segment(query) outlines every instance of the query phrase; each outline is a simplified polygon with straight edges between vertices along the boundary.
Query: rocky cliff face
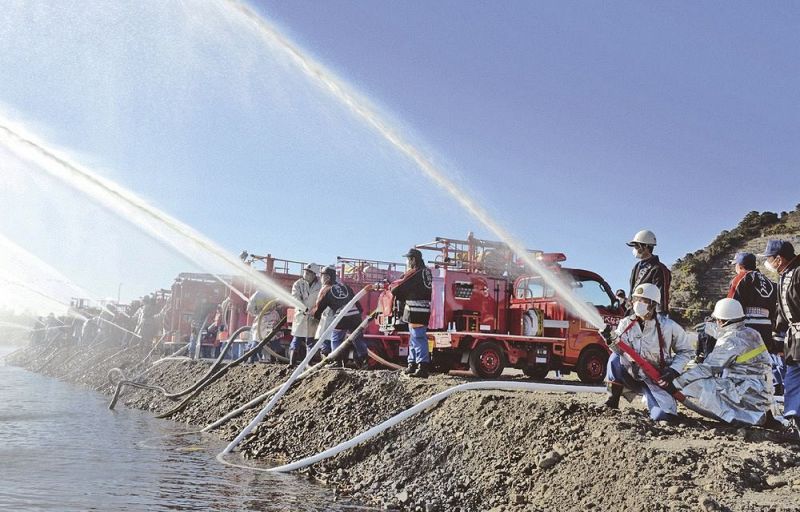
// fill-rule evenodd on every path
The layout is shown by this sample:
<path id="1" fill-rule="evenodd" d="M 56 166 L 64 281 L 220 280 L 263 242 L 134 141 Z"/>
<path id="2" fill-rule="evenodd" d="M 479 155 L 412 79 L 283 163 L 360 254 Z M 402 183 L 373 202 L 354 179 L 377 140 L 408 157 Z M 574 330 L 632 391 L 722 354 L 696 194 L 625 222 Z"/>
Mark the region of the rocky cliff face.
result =
<path id="1" fill-rule="evenodd" d="M 671 304 L 675 307 L 673 316 L 686 326 L 701 321 L 713 308 L 715 302 L 726 295 L 730 283 L 734 276 L 734 269 L 730 262 L 736 252 L 745 251 L 757 254 L 764 250 L 767 240 L 777 238 L 787 240 L 793 243 L 800 253 L 800 203 L 794 211 L 780 213 L 751 211 L 733 230 L 721 232 L 707 247 L 686 255 L 676 261 L 672 268 L 673 275 Z M 759 269 L 772 279 L 776 281 L 777 275 L 766 270 L 763 266 L 763 262 L 759 260 Z"/>

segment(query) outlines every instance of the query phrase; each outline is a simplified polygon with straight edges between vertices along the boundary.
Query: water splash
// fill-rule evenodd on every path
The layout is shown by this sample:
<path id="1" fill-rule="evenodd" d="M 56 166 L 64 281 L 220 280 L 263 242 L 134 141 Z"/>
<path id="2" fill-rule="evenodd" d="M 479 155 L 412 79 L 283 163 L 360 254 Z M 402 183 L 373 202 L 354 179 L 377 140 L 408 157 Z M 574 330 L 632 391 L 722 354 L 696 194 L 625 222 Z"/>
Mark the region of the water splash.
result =
<path id="1" fill-rule="evenodd" d="M 278 284 L 250 267 L 189 226 L 161 211 L 122 186 L 83 167 L 66 156 L 50 148 L 47 144 L 33 136 L 22 126 L 0 115 L 0 144 L 19 157 L 34 164 L 36 168 L 63 182 L 82 193 L 121 218 L 129 222 L 153 238 L 170 246 L 190 261 L 204 268 L 208 267 L 207 257 L 237 273 L 246 275 L 256 287 L 276 297 L 282 302 L 296 308 L 305 309 L 305 306 Z M 214 274 L 216 278 L 246 301 L 247 297 L 219 275 Z"/>
<path id="2" fill-rule="evenodd" d="M 576 295 L 571 286 L 533 258 L 522 243 L 496 222 L 487 211 L 478 205 L 477 201 L 468 195 L 440 170 L 419 150 L 407 141 L 376 112 L 371 109 L 368 102 L 359 95 L 346 83 L 309 56 L 294 43 L 249 7 L 237 0 L 225 0 L 227 6 L 245 22 L 253 28 L 271 48 L 281 49 L 290 59 L 297 66 L 318 85 L 347 107 L 353 115 L 375 131 L 417 166 L 427 178 L 450 195 L 461 206 L 506 244 L 524 262 L 528 269 L 542 277 L 557 293 L 562 303 L 585 321 L 600 329 L 604 324 L 603 319 L 595 308 Z"/>
<path id="3" fill-rule="evenodd" d="M 59 299 L 48 293 L 42 290 L 4 275 L 0 275 L 0 281 L 4 282 L 8 285 L 20 288 L 39 297 L 52 305 L 57 305 L 66 309 L 65 314 L 85 321 L 89 318 L 74 309 L 69 303 Z"/>
<path id="4" fill-rule="evenodd" d="M 31 267 L 36 277 L 43 277 L 48 280 L 64 285 L 74 293 L 82 297 L 86 297 L 99 306 L 103 310 L 110 314 L 115 314 L 103 302 L 84 288 L 75 283 L 55 268 L 34 254 L 12 241 L 2 234 L 0 234 L 0 249 L 2 249 L 2 254 L 0 258 L 6 260 L 2 263 L 13 264 L 19 271 Z"/>

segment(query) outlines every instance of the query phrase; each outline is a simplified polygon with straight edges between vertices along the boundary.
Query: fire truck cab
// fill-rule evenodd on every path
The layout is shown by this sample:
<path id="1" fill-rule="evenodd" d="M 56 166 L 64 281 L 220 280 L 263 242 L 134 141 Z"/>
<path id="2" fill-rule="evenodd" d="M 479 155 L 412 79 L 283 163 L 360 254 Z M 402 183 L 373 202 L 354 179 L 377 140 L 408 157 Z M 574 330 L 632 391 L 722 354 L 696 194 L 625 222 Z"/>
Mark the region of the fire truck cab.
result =
<path id="1" fill-rule="evenodd" d="M 415 246 L 422 251 L 434 251 L 439 254 L 431 261 L 433 274 L 431 312 L 428 337 L 434 366 L 442 370 L 469 370 L 483 378 L 497 378 L 507 366 L 519 369 L 531 378 L 543 379 L 550 370 L 575 371 L 583 382 L 596 383 L 603 380 L 609 352 L 596 328 L 586 323 L 566 309 L 553 288 L 545 283 L 541 276 L 529 274 L 511 250 L 503 243 L 476 239 L 470 234 L 466 240 L 438 238 L 433 242 Z M 623 314 L 613 295 L 611 288 L 599 275 L 585 270 L 562 268 L 560 263 L 567 259 L 562 253 L 528 252 L 571 286 L 578 296 L 595 306 L 608 324 L 616 324 Z M 382 312 L 379 318 L 380 330 L 397 344 L 399 359 L 407 352 L 408 337 L 407 328 L 396 315 L 403 307 L 394 300 L 389 289 L 381 295 Z"/>

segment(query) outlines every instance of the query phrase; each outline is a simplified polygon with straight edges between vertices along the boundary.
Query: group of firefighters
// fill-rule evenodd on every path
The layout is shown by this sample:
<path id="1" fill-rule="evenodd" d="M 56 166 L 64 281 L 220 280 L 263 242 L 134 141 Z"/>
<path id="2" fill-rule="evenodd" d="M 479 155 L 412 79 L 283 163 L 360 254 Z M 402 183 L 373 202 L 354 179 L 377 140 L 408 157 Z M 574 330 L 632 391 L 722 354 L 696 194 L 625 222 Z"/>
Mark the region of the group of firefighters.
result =
<path id="1" fill-rule="evenodd" d="M 57 317 L 52 313 L 45 317 L 38 317 L 31 332 L 31 342 L 35 345 L 60 344 L 83 346 L 98 344 L 107 341 L 118 342 L 124 345 L 131 343 L 140 343 L 144 346 L 150 346 L 155 338 L 160 327 L 161 312 L 155 298 L 151 296 L 145 296 L 140 300 L 136 300 L 124 307 L 111 303 L 98 310 L 78 305 L 71 307 L 69 314 Z"/>
<path id="2" fill-rule="evenodd" d="M 336 269 L 330 265 L 322 268 L 313 263 L 305 266 L 302 277 L 293 283 L 291 295 L 305 306 L 305 310 L 296 308 L 291 330 L 292 340 L 289 346 L 288 359 L 291 366 L 297 365 L 322 336 L 327 332 L 320 351 L 324 357 L 337 349 L 349 335 L 355 333 L 352 341 L 356 365 L 361 368 L 367 363 L 368 347 L 359 329 L 364 313 L 359 302 L 347 306 L 355 294 L 350 286 L 337 280 Z M 420 250 L 412 248 L 405 255 L 408 270 L 398 279 L 387 287 L 402 306 L 402 320 L 407 323 L 410 335 L 408 355 L 408 365 L 404 372 L 408 377 L 427 378 L 430 371 L 430 356 L 427 338 L 427 328 L 431 312 L 430 305 L 432 290 L 432 273 L 425 265 Z M 257 291 L 248 302 L 248 311 L 256 314 L 268 300 L 268 296 Z M 349 307 L 330 332 L 328 328 L 344 307 Z M 256 333 L 255 339 L 260 339 L 260 333 Z"/>
<path id="3" fill-rule="evenodd" d="M 789 241 L 769 240 L 762 255 L 765 267 L 780 277 L 775 284 L 756 269 L 756 254 L 738 252 L 733 261 L 736 273 L 727 296 L 718 301 L 704 329 L 706 337 L 717 342 L 699 351 L 693 367 L 686 369 L 695 354 L 685 331 L 669 317 L 670 272 L 653 253 L 657 238 L 651 231 L 642 230 L 628 243 L 637 259 L 630 278 L 631 315 L 624 317 L 613 332 L 608 328 L 601 331 L 612 349 L 607 368 L 609 394 L 605 406 L 618 409 L 621 396 L 630 400 L 637 395 L 643 395 L 652 419 L 669 421 L 677 417 L 677 397 L 687 407 L 705 416 L 731 424 L 780 425 L 774 402 L 776 387 L 783 390 L 784 400 L 783 418 L 800 437 L 800 345 L 800 259 Z"/>

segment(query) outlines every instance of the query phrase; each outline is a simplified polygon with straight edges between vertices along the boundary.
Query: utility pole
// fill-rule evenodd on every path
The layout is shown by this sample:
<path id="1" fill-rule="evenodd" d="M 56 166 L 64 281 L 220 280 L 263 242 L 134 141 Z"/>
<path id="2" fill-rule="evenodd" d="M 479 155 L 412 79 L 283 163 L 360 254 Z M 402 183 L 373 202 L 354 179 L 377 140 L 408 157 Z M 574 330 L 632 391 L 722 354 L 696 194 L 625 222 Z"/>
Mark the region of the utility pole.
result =
<path id="1" fill-rule="evenodd" d="M 120 282 L 118 286 L 118 291 L 117 304 L 120 304 L 121 297 L 121 293 L 122 283 Z"/>

